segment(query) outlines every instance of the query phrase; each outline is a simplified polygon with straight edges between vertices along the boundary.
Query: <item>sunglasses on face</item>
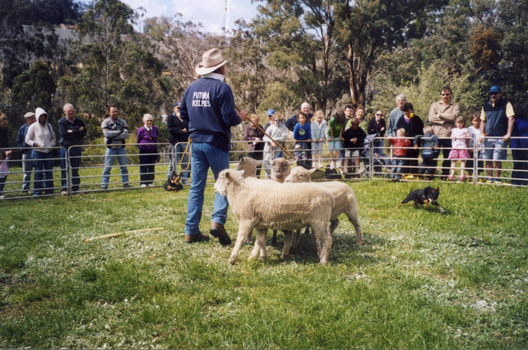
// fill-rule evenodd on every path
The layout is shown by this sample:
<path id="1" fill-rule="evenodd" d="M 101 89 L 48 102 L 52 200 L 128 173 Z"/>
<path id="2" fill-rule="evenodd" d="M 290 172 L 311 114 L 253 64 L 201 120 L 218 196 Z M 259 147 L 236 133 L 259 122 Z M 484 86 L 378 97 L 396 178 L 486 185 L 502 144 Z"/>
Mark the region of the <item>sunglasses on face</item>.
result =
<path id="1" fill-rule="evenodd" d="M 382 116 L 382 114 L 376 114 L 376 116 Z"/>
<path id="2" fill-rule="evenodd" d="M 492 92 L 488 94 L 491 96 L 493 96 L 498 94 L 498 92 Z"/>

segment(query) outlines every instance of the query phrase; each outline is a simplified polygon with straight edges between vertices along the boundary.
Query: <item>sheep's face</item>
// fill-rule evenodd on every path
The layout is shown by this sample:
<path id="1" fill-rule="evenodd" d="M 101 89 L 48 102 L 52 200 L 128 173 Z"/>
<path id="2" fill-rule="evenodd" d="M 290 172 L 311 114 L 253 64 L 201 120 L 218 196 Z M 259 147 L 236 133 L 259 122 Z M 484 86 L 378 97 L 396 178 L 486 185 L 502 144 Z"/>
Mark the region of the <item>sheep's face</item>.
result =
<path id="1" fill-rule="evenodd" d="M 295 164 L 296 160 L 288 161 L 282 158 L 276 158 L 278 159 L 274 159 L 271 165 L 271 177 L 273 180 L 278 182 L 283 183 L 285 178 L 290 174 L 291 170 L 290 166 L 294 164 Z"/>
<path id="2" fill-rule="evenodd" d="M 294 168 L 291 171 L 290 175 L 288 175 L 284 182 L 287 183 L 300 183 L 311 182 L 311 177 L 312 173 L 317 169 L 307 170 L 302 167 L 298 166 Z"/>
<path id="3" fill-rule="evenodd" d="M 256 173 L 257 167 L 262 165 L 262 161 L 257 161 L 249 157 L 245 157 L 241 158 L 237 167 L 236 170 L 240 170 L 244 171 L 243 177 L 245 178 L 250 177 L 256 177 Z"/>
<path id="4" fill-rule="evenodd" d="M 242 176 L 244 171 L 233 170 L 231 169 L 227 169 L 220 172 L 218 177 L 214 185 L 215 191 L 222 195 L 227 196 L 228 188 L 231 183 L 241 183 L 244 181 Z"/>

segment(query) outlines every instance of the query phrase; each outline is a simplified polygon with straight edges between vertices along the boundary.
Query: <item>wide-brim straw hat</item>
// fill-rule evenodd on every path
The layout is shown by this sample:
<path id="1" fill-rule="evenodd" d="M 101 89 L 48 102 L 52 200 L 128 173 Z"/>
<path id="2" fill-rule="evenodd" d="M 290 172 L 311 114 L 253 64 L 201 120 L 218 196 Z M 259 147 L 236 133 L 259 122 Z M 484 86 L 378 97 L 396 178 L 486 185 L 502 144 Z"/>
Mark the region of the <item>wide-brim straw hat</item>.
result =
<path id="1" fill-rule="evenodd" d="M 202 57 L 202 61 L 196 66 L 195 70 L 198 75 L 205 75 L 213 72 L 227 63 L 230 60 L 224 60 L 222 55 L 219 49 L 213 48 L 204 53 Z"/>

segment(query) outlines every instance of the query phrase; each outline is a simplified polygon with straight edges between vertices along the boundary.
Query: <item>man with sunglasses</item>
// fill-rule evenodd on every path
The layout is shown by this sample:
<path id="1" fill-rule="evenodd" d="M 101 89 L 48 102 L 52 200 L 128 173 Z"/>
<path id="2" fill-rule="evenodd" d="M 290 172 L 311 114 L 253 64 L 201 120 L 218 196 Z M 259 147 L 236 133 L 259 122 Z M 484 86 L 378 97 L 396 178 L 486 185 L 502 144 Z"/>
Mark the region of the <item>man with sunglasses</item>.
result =
<path id="1" fill-rule="evenodd" d="M 447 179 L 450 169 L 449 153 L 451 149 L 451 131 L 454 126 L 454 121 L 458 116 L 460 109 L 459 105 L 451 101 L 452 95 L 452 89 L 448 86 L 444 86 L 441 90 L 441 99 L 439 102 L 433 103 L 430 109 L 428 120 L 439 140 L 438 146 L 442 149 L 443 154 L 442 173 L 442 178 Z"/>
<path id="2" fill-rule="evenodd" d="M 509 101 L 501 97 L 501 88 L 498 86 L 492 86 L 489 91 L 490 100 L 483 105 L 481 113 L 481 124 L 480 128 L 481 134 L 480 139 L 484 141 L 484 149 L 482 153 L 482 159 L 486 160 L 486 168 L 488 176 L 487 183 L 492 183 L 501 184 L 500 177 L 501 173 L 502 161 L 506 159 L 507 155 L 507 143 L 512 133 L 515 117 L 513 107 Z M 493 169 L 495 173 L 495 178 L 493 178 Z"/>

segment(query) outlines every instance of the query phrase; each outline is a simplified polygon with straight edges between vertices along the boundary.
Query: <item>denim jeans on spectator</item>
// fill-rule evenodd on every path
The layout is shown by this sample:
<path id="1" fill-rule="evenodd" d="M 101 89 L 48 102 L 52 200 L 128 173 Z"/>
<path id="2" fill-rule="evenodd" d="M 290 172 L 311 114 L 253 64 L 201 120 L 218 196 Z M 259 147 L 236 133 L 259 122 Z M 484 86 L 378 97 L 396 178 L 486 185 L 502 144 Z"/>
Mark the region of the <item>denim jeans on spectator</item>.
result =
<path id="1" fill-rule="evenodd" d="M 405 159 L 403 159 L 407 156 L 393 156 L 391 173 L 391 177 L 394 178 L 400 179 L 402 176 L 403 167 L 405 164 Z"/>
<path id="2" fill-rule="evenodd" d="M 69 151 L 71 174 L 72 191 L 78 191 L 80 182 L 79 172 L 79 168 L 81 164 L 82 147 L 73 147 L 69 149 Z M 67 190 L 68 184 L 67 178 L 66 159 L 66 152 L 67 152 L 65 148 L 61 148 L 60 152 L 61 162 L 61 182 L 62 190 Z"/>
<path id="3" fill-rule="evenodd" d="M 53 151 L 51 150 L 47 153 L 39 152 L 33 149 L 31 157 L 34 161 L 35 174 L 34 177 L 34 195 L 41 195 L 44 189 L 46 194 L 53 194 L 54 190 L 53 189 Z"/>
<path id="4" fill-rule="evenodd" d="M 126 150 L 124 147 L 120 149 L 113 149 L 107 148 L 105 155 L 105 167 L 103 171 L 102 180 L 102 187 L 107 189 L 110 179 L 110 175 L 113 164 L 116 158 L 120 167 L 120 171 L 123 185 L 128 184 L 129 180 L 128 175 L 128 170 L 126 166 L 127 163 Z"/>
<path id="5" fill-rule="evenodd" d="M 170 144 L 169 149 L 169 165 L 168 169 L 167 178 L 170 179 L 174 168 L 175 171 L 177 168 L 179 164 L 180 166 L 182 182 L 183 184 L 187 184 L 190 172 L 191 166 L 188 167 L 189 159 L 189 155 L 186 153 L 184 153 L 187 145 L 186 143 L 179 143 L 174 146 Z M 176 148 L 176 161 L 173 169 L 173 155 L 174 147 Z M 184 172 L 183 169 L 188 169 Z M 190 152 L 190 149 L 187 151 Z"/>
<path id="6" fill-rule="evenodd" d="M 192 150 L 191 155 L 191 165 L 193 173 L 192 180 L 192 185 L 189 191 L 187 213 L 187 217 L 185 227 L 185 235 L 191 235 L 200 233 L 199 225 L 202 215 L 204 197 L 204 193 L 207 181 L 207 174 L 210 167 L 216 180 L 221 171 L 229 168 L 229 152 L 221 150 L 207 143 L 198 143 L 192 142 L 191 146 Z M 224 225 L 227 217 L 228 205 L 227 197 L 215 192 L 214 209 L 212 214 L 211 221 Z"/>
<path id="7" fill-rule="evenodd" d="M 33 169 L 34 165 L 34 161 L 32 158 L 32 151 L 25 153 L 22 154 L 22 170 L 24 174 L 23 177 L 23 190 L 25 191 L 29 191 L 31 187 L 30 185 L 31 183 L 31 176 Z"/>

